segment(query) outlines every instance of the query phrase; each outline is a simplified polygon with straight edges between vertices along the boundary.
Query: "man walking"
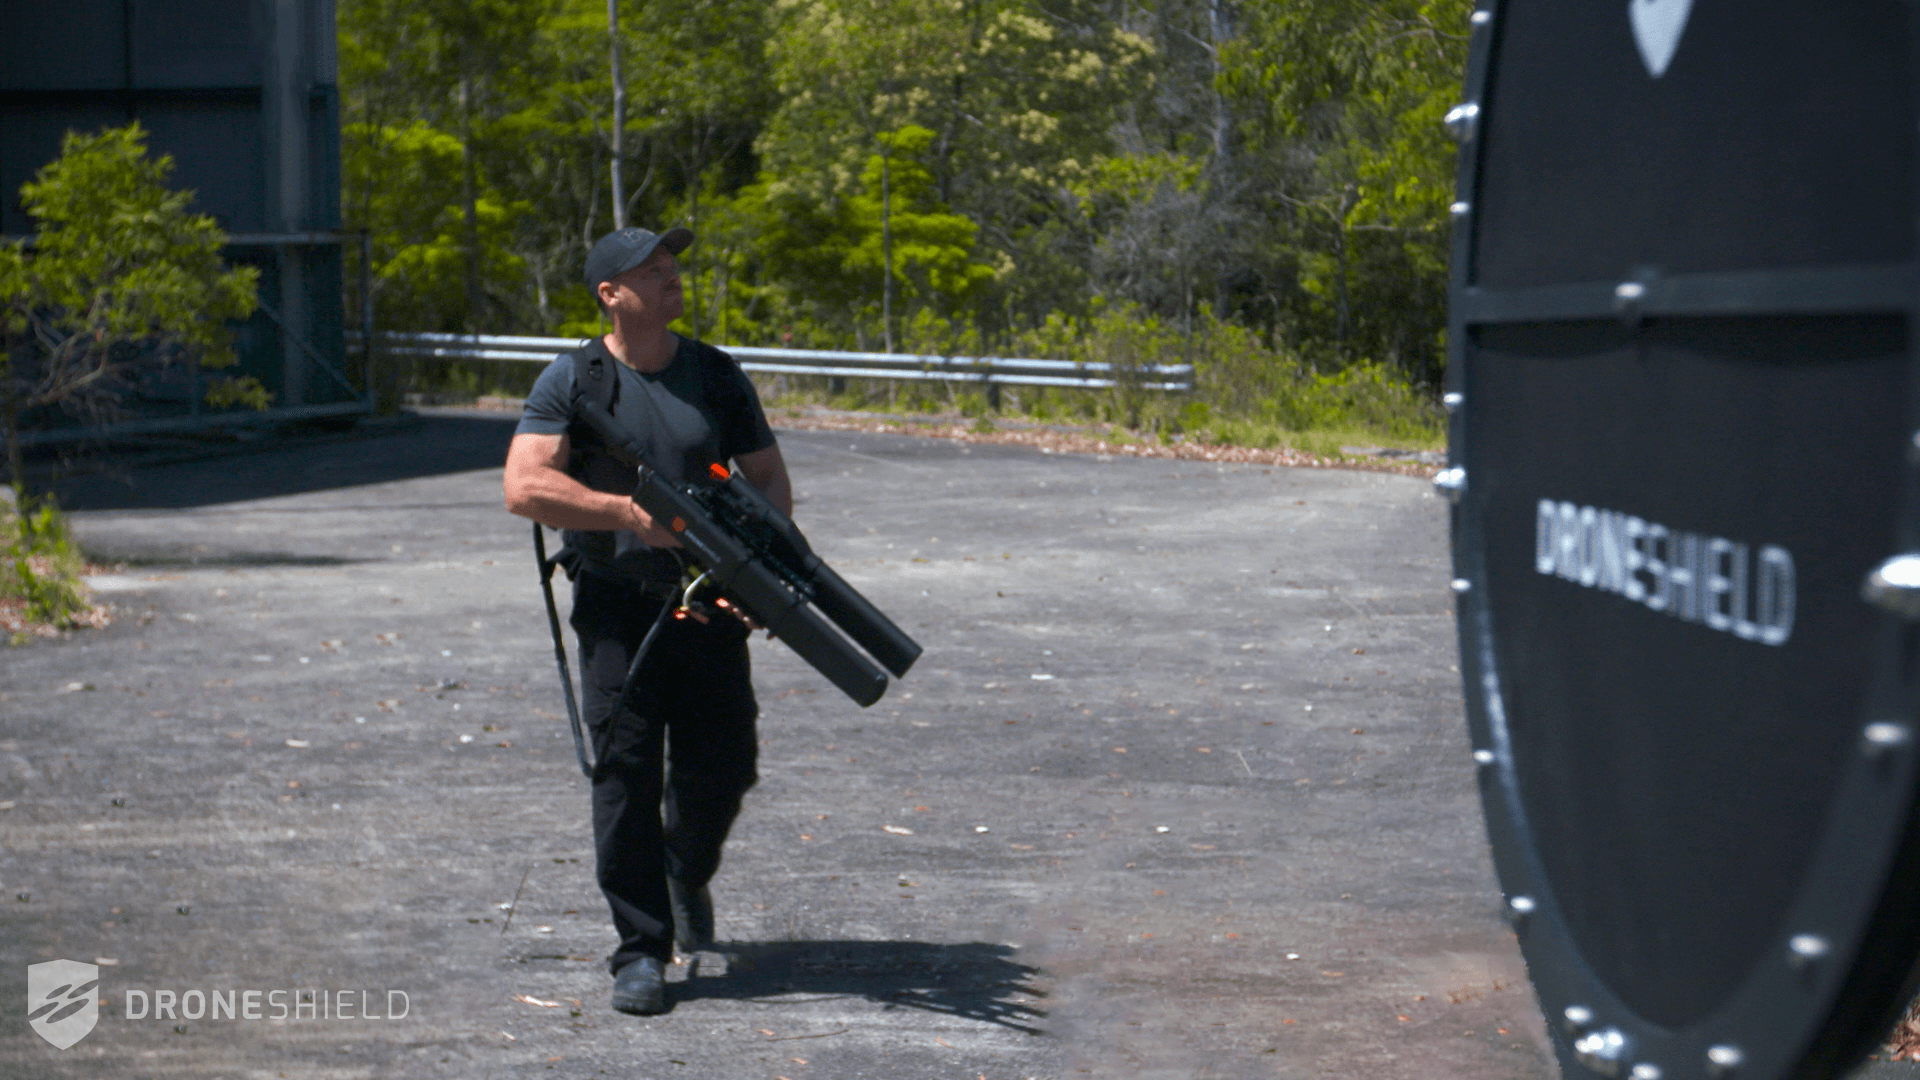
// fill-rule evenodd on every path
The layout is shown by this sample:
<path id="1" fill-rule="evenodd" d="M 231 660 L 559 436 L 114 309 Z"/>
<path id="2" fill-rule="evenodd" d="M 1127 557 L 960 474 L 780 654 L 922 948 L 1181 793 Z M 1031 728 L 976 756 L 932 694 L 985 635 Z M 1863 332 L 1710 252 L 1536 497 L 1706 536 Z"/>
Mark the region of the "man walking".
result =
<path id="1" fill-rule="evenodd" d="M 695 240 L 686 228 L 660 234 L 628 227 L 603 237 L 587 255 L 585 281 L 608 318 L 611 332 L 549 365 L 531 392 L 508 453 L 503 491 L 510 512 L 564 530 L 575 589 L 570 623 L 579 637 L 584 715 L 595 747 L 592 798 L 597 875 L 620 940 L 611 958 L 614 1009 L 644 1015 L 665 1011 L 664 969 L 677 942 L 684 953 L 712 944 L 714 916 L 708 887 L 743 795 L 756 782 L 757 706 L 751 687 L 746 625 L 733 617 L 668 619 L 645 658 L 633 694 L 617 704 L 632 658 L 663 605 L 675 603 L 683 571 L 676 538 L 631 499 L 637 477 L 577 415 L 576 403 L 585 396 L 608 400 L 617 426 L 647 449 L 646 462 L 672 482 L 700 476 L 729 461 L 783 513 L 791 513 L 790 479 L 751 382 L 726 352 L 673 334 L 667 326 L 682 314 L 683 300 L 675 257 Z"/>

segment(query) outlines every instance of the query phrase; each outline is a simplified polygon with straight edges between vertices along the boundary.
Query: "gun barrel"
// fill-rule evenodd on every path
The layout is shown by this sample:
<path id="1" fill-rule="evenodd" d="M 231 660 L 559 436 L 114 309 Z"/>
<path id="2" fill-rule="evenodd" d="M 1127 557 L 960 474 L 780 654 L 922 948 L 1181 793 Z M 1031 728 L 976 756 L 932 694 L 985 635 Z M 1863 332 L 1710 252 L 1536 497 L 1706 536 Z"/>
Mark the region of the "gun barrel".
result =
<path id="1" fill-rule="evenodd" d="M 788 562 L 795 573 L 807 579 L 816 608 L 896 677 L 903 677 L 924 650 L 813 552 L 798 527 L 736 472 L 727 486 L 734 496 L 774 536 L 780 558 Z"/>
<path id="2" fill-rule="evenodd" d="M 887 674 L 870 659 L 851 646 L 815 611 L 803 605 L 796 605 L 764 619 L 769 630 L 862 707 L 871 706 L 883 696 L 888 684 Z M 749 606 L 758 618 L 760 614 Z"/>
<path id="3" fill-rule="evenodd" d="M 833 570 L 816 557 L 811 568 L 816 582 L 816 589 L 813 600 L 820 611 L 896 677 L 903 677 L 923 651 L 921 647 Z"/>

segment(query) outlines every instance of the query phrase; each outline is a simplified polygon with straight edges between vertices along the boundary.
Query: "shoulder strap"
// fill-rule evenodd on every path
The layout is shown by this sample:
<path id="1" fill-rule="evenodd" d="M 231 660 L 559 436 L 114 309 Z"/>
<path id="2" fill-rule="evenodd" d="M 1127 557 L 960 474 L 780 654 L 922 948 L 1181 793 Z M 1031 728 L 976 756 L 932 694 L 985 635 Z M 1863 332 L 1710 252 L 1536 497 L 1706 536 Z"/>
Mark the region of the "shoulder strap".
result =
<path id="1" fill-rule="evenodd" d="M 703 342 L 695 342 L 693 351 L 699 362 L 703 394 L 710 403 L 726 391 L 730 384 L 727 379 L 727 367 L 735 362 L 725 353 L 716 347 Z"/>
<path id="2" fill-rule="evenodd" d="M 576 411 L 581 400 L 590 400 L 611 412 L 618 382 L 616 373 L 608 369 L 604 358 L 598 350 L 585 346 L 573 352 L 573 378 L 575 397 L 574 404 Z"/>
<path id="3" fill-rule="evenodd" d="M 588 343 L 568 354 L 571 360 L 573 389 L 568 430 L 571 446 L 567 472 L 578 480 L 582 478 L 590 458 L 607 451 L 604 442 L 580 414 L 581 404 L 591 401 L 611 413 L 618 389 L 618 376 L 609 366 L 603 353 Z"/>

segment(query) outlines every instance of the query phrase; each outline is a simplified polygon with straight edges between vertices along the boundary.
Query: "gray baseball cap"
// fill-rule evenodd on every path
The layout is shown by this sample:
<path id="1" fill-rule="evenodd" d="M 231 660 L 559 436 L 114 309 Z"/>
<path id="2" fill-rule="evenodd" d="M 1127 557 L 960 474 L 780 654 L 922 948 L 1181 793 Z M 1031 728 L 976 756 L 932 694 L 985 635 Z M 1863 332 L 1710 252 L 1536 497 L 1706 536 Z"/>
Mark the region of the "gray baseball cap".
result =
<path id="1" fill-rule="evenodd" d="M 609 233 L 596 242 L 587 257 L 585 265 L 585 283 L 590 290 L 597 290 L 598 285 L 642 263 L 661 245 L 676 256 L 694 242 L 694 234 L 686 228 L 673 228 L 661 235 L 634 226 Z"/>

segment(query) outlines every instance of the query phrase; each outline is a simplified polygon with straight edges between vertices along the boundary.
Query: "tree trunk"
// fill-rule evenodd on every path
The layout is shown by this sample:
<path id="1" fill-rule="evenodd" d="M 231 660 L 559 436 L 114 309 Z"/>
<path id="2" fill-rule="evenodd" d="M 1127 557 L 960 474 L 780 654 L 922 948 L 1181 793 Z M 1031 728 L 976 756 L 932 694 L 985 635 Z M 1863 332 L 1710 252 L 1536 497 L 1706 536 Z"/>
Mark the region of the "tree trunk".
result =
<path id="1" fill-rule="evenodd" d="M 611 137 L 611 176 L 613 219 L 613 227 L 616 231 L 625 227 L 625 200 L 623 196 L 623 141 L 625 92 L 620 57 L 617 17 L 617 0 L 608 0 L 608 15 L 613 106 Z"/>
<path id="2" fill-rule="evenodd" d="M 1349 279 L 1347 233 L 1344 222 L 1344 199 L 1341 212 L 1335 219 L 1335 239 L 1338 279 L 1337 302 L 1337 351 L 1343 365 L 1346 359 L 1349 322 Z"/>
<path id="3" fill-rule="evenodd" d="M 22 512 L 23 524 L 25 520 L 24 513 L 30 499 L 30 495 L 24 461 L 24 452 L 19 433 L 19 409 L 10 402 L 0 413 L 0 426 L 4 426 L 9 479 L 14 490 L 16 508 Z"/>
<path id="4" fill-rule="evenodd" d="M 884 352 L 890 353 L 894 352 L 892 309 L 893 291 L 893 272 L 891 254 L 892 247 L 890 221 L 890 142 L 883 142 L 882 177 L 883 304 L 883 332 Z"/>
<path id="5" fill-rule="evenodd" d="M 1225 10 L 1223 0 L 1209 0 L 1209 25 L 1211 72 L 1213 76 L 1210 86 L 1212 110 L 1212 138 L 1215 167 L 1223 169 L 1229 161 L 1231 121 L 1224 96 L 1219 91 L 1219 81 L 1221 74 L 1220 48 L 1231 35 L 1229 16 Z"/>
<path id="6" fill-rule="evenodd" d="M 476 166 L 471 143 L 472 79 L 463 66 L 459 94 L 463 167 L 462 190 L 464 213 L 465 264 L 464 269 L 465 287 L 469 304 L 469 333 L 483 333 L 485 328 L 485 306 L 480 274 L 480 248 L 477 219 L 477 185 Z"/>
<path id="7" fill-rule="evenodd" d="M 1209 0 L 1209 25 L 1211 72 L 1210 94 L 1212 109 L 1212 133 L 1213 155 L 1211 167 L 1216 198 L 1220 188 L 1225 187 L 1231 165 L 1231 144 L 1232 122 L 1225 98 L 1219 88 L 1222 73 L 1221 50 L 1232 34 L 1230 15 L 1225 9 L 1226 0 Z M 1212 277 L 1214 292 L 1213 314 L 1223 320 L 1228 315 L 1232 272 L 1226 260 L 1222 260 Z"/>
<path id="8" fill-rule="evenodd" d="M 583 257 L 591 248 L 596 239 L 595 230 L 595 219 L 598 211 L 599 183 L 591 180 L 591 172 L 599 169 L 597 139 L 593 151 L 594 161 L 589 173 L 589 203 L 583 225 L 581 253 Z"/>
<path id="9" fill-rule="evenodd" d="M 551 330 L 554 322 L 550 304 L 550 296 L 545 284 L 546 260 L 544 252 L 537 252 L 527 259 L 536 293 L 536 307 L 542 331 L 547 332 Z"/>
<path id="10" fill-rule="evenodd" d="M 690 202 L 688 228 L 698 234 L 699 208 L 699 197 L 704 163 L 700 148 L 704 140 L 696 139 L 692 151 L 692 167 L 689 179 L 689 198 Z M 689 315 L 692 336 L 697 340 L 701 339 L 700 292 L 698 280 L 689 267 L 688 276 L 692 277 L 693 287 L 687 292 L 691 300 Z"/>

